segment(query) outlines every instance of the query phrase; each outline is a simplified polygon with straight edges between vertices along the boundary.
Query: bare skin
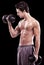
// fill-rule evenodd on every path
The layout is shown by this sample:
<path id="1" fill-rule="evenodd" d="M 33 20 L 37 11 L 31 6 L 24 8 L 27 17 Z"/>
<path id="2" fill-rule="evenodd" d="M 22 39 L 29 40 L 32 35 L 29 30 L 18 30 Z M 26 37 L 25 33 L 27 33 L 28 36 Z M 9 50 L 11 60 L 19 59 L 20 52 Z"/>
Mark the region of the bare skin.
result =
<path id="1" fill-rule="evenodd" d="M 13 29 L 12 25 L 8 20 L 7 18 L 8 24 L 8 26 L 11 37 L 14 38 L 20 34 L 20 37 L 19 46 L 24 45 L 34 45 L 34 41 L 33 40 L 35 35 L 35 50 L 34 54 L 37 59 L 38 59 L 38 55 L 40 47 L 40 25 L 38 21 L 29 15 L 27 13 L 25 17 L 24 15 L 24 19 L 20 21 L 19 22 L 15 29 Z"/>

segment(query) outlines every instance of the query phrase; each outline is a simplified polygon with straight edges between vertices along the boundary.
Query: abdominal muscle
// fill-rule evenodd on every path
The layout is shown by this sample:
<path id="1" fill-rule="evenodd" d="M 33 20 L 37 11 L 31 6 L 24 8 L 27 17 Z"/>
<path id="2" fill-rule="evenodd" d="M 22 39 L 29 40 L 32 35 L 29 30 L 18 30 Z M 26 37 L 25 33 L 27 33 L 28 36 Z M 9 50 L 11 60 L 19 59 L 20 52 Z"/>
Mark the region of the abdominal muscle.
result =
<path id="1" fill-rule="evenodd" d="M 21 33 L 19 45 L 33 45 L 33 35 L 32 31 L 22 30 Z"/>

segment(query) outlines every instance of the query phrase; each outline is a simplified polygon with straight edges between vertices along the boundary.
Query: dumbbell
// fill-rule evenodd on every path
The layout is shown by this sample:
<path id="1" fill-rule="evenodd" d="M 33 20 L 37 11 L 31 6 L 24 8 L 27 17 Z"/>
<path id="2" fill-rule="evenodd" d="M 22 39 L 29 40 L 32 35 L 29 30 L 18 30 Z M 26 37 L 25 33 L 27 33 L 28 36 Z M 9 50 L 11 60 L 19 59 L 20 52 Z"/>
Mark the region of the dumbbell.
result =
<path id="1" fill-rule="evenodd" d="M 31 63 L 35 62 L 36 59 L 34 55 L 29 55 L 28 59 L 30 63 L 31 61 Z"/>
<path id="2" fill-rule="evenodd" d="M 36 65 L 40 65 L 42 62 L 42 58 L 43 57 L 39 56 L 37 61 L 35 63 Z"/>
<path id="3" fill-rule="evenodd" d="M 28 59 L 30 63 L 34 63 L 34 61 L 36 65 L 40 65 L 42 61 L 42 57 L 40 56 L 39 55 L 37 62 L 35 56 L 34 55 L 30 55 Z"/>
<path id="4" fill-rule="evenodd" d="M 16 22 L 15 21 L 15 16 L 12 14 L 8 14 L 10 15 L 3 15 L 2 18 L 3 23 L 7 24 L 5 23 L 7 23 L 7 19 L 6 19 L 8 16 L 8 21 L 12 23 Z"/>

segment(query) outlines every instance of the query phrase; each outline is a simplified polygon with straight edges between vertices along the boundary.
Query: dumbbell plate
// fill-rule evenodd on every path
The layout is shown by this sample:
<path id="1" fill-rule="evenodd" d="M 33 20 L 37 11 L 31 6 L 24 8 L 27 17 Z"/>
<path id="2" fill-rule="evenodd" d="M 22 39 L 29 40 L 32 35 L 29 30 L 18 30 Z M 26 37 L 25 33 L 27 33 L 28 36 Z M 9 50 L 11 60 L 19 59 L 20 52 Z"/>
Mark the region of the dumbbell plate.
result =
<path id="1" fill-rule="evenodd" d="M 7 23 L 6 17 L 9 15 L 4 15 L 2 18 L 3 23 Z"/>

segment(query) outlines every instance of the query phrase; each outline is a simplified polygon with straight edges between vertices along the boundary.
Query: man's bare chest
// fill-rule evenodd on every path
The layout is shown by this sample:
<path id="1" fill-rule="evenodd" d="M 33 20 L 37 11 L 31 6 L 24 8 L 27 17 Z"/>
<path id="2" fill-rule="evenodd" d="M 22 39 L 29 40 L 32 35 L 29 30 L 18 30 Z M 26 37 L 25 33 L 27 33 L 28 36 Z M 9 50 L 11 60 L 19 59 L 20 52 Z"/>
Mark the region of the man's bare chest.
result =
<path id="1" fill-rule="evenodd" d="M 20 30 L 26 29 L 27 30 L 32 30 L 33 26 L 33 23 L 31 22 L 25 21 L 23 21 L 19 23 L 19 26 Z"/>

